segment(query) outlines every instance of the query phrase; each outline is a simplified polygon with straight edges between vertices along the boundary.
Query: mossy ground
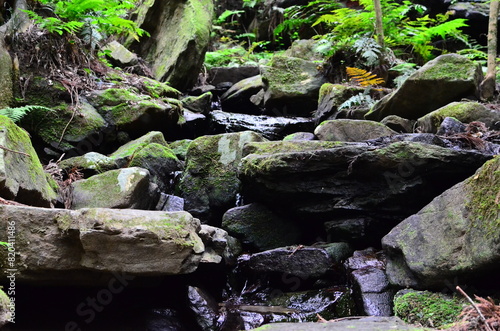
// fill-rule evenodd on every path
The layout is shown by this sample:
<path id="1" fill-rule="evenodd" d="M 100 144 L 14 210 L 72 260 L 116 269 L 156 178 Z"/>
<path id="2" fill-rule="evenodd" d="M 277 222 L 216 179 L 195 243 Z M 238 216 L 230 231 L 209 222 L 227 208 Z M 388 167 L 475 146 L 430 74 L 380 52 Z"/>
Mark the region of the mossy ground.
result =
<path id="1" fill-rule="evenodd" d="M 394 299 L 394 309 L 395 315 L 399 317 L 408 323 L 417 324 L 427 327 L 434 327 L 439 328 L 458 321 L 458 317 L 462 310 L 465 304 L 462 299 L 454 298 L 448 298 L 441 294 L 425 291 L 421 292 L 411 291 L 407 293 L 399 296 Z"/>

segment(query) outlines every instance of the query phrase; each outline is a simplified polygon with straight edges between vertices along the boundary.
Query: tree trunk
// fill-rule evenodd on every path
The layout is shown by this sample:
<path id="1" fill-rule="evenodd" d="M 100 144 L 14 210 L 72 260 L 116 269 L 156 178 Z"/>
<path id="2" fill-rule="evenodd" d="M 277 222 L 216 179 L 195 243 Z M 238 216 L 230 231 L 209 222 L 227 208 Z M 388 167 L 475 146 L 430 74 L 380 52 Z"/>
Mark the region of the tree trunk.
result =
<path id="1" fill-rule="evenodd" d="M 482 100 L 489 100 L 493 98 L 495 93 L 496 87 L 496 68 L 497 46 L 497 26 L 498 20 L 499 6 L 500 0 L 491 0 L 490 5 L 489 19 L 488 36 L 488 49 L 487 72 L 485 79 L 481 82 L 480 87 L 480 96 Z"/>
<path id="2" fill-rule="evenodd" d="M 384 48 L 384 35 L 382 19 L 382 13 L 381 4 L 380 0 L 373 0 L 375 15 L 375 32 L 378 44 L 383 48 Z"/>

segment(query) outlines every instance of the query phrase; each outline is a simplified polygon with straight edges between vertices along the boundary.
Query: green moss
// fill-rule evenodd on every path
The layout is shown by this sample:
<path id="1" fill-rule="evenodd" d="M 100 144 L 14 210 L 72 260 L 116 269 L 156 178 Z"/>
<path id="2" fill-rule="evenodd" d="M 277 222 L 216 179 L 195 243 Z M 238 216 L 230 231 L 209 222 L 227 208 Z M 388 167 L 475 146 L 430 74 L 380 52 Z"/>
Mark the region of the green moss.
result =
<path id="1" fill-rule="evenodd" d="M 270 67 L 266 69 L 266 73 L 263 77 L 263 81 L 268 83 L 270 88 L 276 88 L 282 91 L 294 91 L 296 84 L 300 83 L 300 81 L 308 79 L 309 77 L 308 73 L 302 71 L 301 66 L 304 60 L 297 58 L 281 56 L 275 56 L 269 63 Z"/>
<path id="2" fill-rule="evenodd" d="M 166 142 L 162 133 L 158 131 L 152 131 L 147 134 L 139 138 L 129 142 L 121 147 L 109 156 L 110 158 L 114 159 L 127 158 L 131 156 L 135 153 L 137 153 L 142 149 L 150 144 L 158 144 L 163 146 L 168 147 L 167 141 Z"/>
<path id="3" fill-rule="evenodd" d="M 432 66 L 426 70 L 421 72 L 417 79 L 424 81 L 427 80 L 438 80 L 443 79 L 448 80 L 452 79 L 457 80 L 469 80 L 473 74 L 476 69 L 472 61 L 464 57 L 454 56 L 447 56 L 445 62 L 443 58 L 441 62 L 437 65 Z"/>
<path id="4" fill-rule="evenodd" d="M 187 139 L 183 139 L 185 140 L 180 140 L 169 143 L 169 146 L 175 155 L 181 160 L 185 160 L 189 146 L 192 141 L 193 140 Z"/>
<path id="5" fill-rule="evenodd" d="M 330 83 L 326 83 L 322 85 L 319 91 L 319 101 L 321 101 L 326 96 L 330 94 L 333 89 L 335 85 Z"/>
<path id="6" fill-rule="evenodd" d="M 48 182 L 41 163 L 36 152 L 32 146 L 30 138 L 27 132 L 19 127 L 11 120 L 4 116 L 0 116 L 0 128 L 5 128 L 7 134 L 8 144 L 9 148 L 17 151 L 26 153 L 31 156 L 27 156 L 17 153 L 8 153 L 3 156 L 6 163 L 10 163 L 11 168 L 19 171 L 23 171 L 26 177 L 20 178 L 16 178 L 15 180 L 25 183 L 24 187 L 35 187 L 40 190 L 44 199 L 52 200 L 56 198 L 56 192 L 52 189 L 51 184 Z"/>
<path id="7" fill-rule="evenodd" d="M 104 106 L 117 106 L 117 105 L 134 103 L 151 97 L 143 95 L 138 94 L 136 90 L 129 87 L 129 89 L 113 88 L 107 89 L 102 91 L 98 94 L 92 97 L 94 103 L 97 107 Z"/>
<path id="8" fill-rule="evenodd" d="M 500 159 L 498 155 L 493 159 L 485 163 L 477 173 L 466 181 L 466 186 L 468 202 L 466 204 L 466 208 L 470 213 L 469 218 L 471 222 L 471 226 L 479 226 L 486 230 L 487 235 L 496 238 L 500 233 L 500 220 L 499 216 L 500 210 Z"/>
<path id="9" fill-rule="evenodd" d="M 155 98 L 163 97 L 174 98 L 179 98 L 181 94 L 178 90 L 170 86 L 166 83 L 147 78 L 143 78 L 142 83 L 144 90 L 151 96 Z"/>
<path id="10" fill-rule="evenodd" d="M 456 298 L 448 298 L 441 294 L 425 291 L 421 292 L 411 291 L 407 293 L 394 298 L 394 309 L 395 315 L 399 317 L 408 323 L 419 324 L 426 327 L 442 327 L 448 324 L 459 321 L 458 317 L 464 306 L 464 301 Z"/>
<path id="11" fill-rule="evenodd" d="M 73 221 L 73 219 L 70 214 L 66 213 L 62 214 L 60 214 L 55 217 L 58 227 L 61 231 L 65 232 L 69 230 Z"/>
<path id="12" fill-rule="evenodd" d="M 131 162 L 129 166 L 134 167 L 134 166 L 143 167 L 146 161 L 152 159 L 169 159 L 178 160 L 176 156 L 171 149 L 163 145 L 155 143 L 151 143 L 146 146 L 135 153 Z"/>
<path id="13" fill-rule="evenodd" d="M 272 142 L 252 142 L 245 145 L 244 155 L 253 154 L 260 154 L 258 155 L 271 154 L 293 152 L 305 152 L 325 149 L 329 149 L 339 147 L 345 145 L 345 142 L 331 141 L 276 141 Z"/>

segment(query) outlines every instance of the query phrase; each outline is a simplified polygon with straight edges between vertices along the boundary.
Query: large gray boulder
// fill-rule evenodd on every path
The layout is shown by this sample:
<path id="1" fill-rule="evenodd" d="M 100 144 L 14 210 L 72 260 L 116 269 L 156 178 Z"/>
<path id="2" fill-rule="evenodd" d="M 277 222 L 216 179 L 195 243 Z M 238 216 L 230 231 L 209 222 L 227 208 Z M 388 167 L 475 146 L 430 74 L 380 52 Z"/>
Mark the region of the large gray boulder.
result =
<path id="1" fill-rule="evenodd" d="M 30 138 L 26 131 L 17 126 L 13 121 L 4 116 L 0 116 L 0 197 L 30 205 L 44 207 L 50 207 L 57 197 L 54 189 L 58 187 L 54 180 L 45 173 L 36 152 L 31 143 Z"/>
<path id="2" fill-rule="evenodd" d="M 455 54 L 446 54 L 428 62 L 406 80 L 396 91 L 377 102 L 369 113 L 365 115 L 365 119 L 380 121 L 385 117 L 391 115 L 397 115 L 404 118 L 414 120 L 451 102 L 460 100 L 463 98 L 473 98 L 479 95 L 478 89 L 483 77 L 480 65 L 462 56 Z"/>
<path id="3" fill-rule="evenodd" d="M 214 6 L 214 2 L 210 0 L 165 1 L 161 0 L 143 2 L 138 8 L 136 21 L 141 28 L 149 32 L 151 36 L 142 38 L 140 42 L 132 45 L 132 49 L 152 65 L 153 76 L 158 80 L 169 82 L 173 87 L 183 90 L 190 88 L 195 84 L 204 59 L 205 53 L 209 44 Z"/>
<path id="4" fill-rule="evenodd" d="M 233 133 L 199 137 L 190 143 L 186 158 L 186 168 L 180 183 L 180 189 L 185 200 L 185 209 L 205 222 L 220 218 L 224 212 L 235 204 L 236 196 L 240 188 L 240 182 L 238 178 L 237 168 L 241 159 L 243 147 L 246 143 L 265 140 L 259 134 L 248 131 Z"/>
<path id="5" fill-rule="evenodd" d="M 449 189 L 435 199 L 416 214 L 409 217 L 389 232 L 382 240 L 382 245 L 388 256 L 387 273 L 392 284 L 404 287 L 441 289 L 458 279 L 471 282 L 487 273 L 492 274 L 498 273 L 500 258 L 498 203 L 500 176 L 500 160 L 495 158 L 486 163 L 471 177 Z"/>
<path id="6" fill-rule="evenodd" d="M 71 205 L 71 209 L 92 208 L 116 208 L 149 209 L 153 209 L 158 201 L 159 197 L 159 192 L 157 186 L 151 183 L 150 174 L 148 170 L 137 167 L 125 168 L 112 170 L 90 177 L 91 178 L 76 181 L 71 184 L 72 192 Z"/>
<path id="7" fill-rule="evenodd" d="M 290 218 L 301 222 L 312 219 L 319 221 L 354 221 L 367 218 L 376 221 L 369 225 L 371 238 L 381 238 L 398 222 L 418 211 L 440 193 L 469 176 L 492 156 L 469 150 L 455 150 L 435 145 L 413 141 L 394 141 L 379 145 L 373 140 L 370 144 L 362 143 L 316 141 L 290 141 L 255 143 L 247 143 L 240 167 L 240 174 L 243 196 L 250 201 L 263 203 L 272 210 L 279 210 Z M 411 138 L 411 135 L 398 138 Z"/>
<path id="8" fill-rule="evenodd" d="M 2 272 L 13 268 L 17 269 L 16 280 L 20 282 L 37 284 L 72 285 L 84 284 L 97 285 L 107 284 L 108 276 L 124 274 L 128 277 L 172 275 L 190 273 L 196 270 L 204 251 L 204 245 L 198 235 L 200 228 L 199 221 L 186 212 L 170 212 L 131 210 L 97 209 L 67 210 L 12 206 L 0 206 L 0 219 L 9 220 L 15 224 L 16 238 L 15 244 L 16 258 L 12 266 L 8 264 L 7 249 L 0 250 Z M 8 241 L 6 230 L 0 233 L 0 241 Z"/>

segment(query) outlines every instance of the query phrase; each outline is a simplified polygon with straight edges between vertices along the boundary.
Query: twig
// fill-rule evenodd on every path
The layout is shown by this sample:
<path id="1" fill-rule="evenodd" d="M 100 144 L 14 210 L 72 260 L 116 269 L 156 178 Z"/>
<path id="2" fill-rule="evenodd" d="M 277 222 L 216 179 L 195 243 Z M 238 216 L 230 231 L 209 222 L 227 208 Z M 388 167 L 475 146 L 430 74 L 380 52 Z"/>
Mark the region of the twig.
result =
<path id="1" fill-rule="evenodd" d="M 463 295 L 471 304 L 473 307 L 478 313 L 485 326 L 488 331 L 494 331 L 489 325 L 486 321 L 486 319 L 480 310 L 474 302 L 460 287 L 461 286 L 456 286 L 457 291 Z"/>
<path id="2" fill-rule="evenodd" d="M 0 144 L 0 149 L 4 149 L 4 150 L 19 154 L 24 155 L 30 157 L 31 157 L 31 155 L 23 152 L 13 150 L 1 145 Z"/>

